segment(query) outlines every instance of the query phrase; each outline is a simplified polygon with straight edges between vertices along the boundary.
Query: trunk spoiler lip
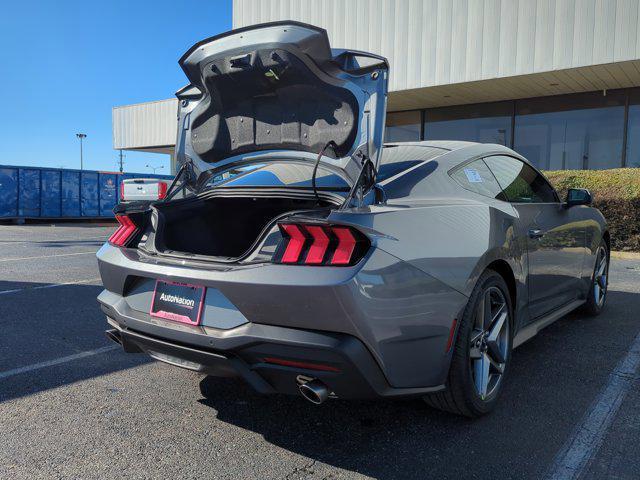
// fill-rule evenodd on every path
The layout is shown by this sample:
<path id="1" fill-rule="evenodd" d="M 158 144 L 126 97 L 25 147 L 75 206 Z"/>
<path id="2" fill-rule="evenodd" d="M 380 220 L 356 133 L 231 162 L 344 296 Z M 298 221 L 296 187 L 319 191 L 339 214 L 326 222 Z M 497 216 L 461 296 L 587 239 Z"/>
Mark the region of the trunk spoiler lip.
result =
<path id="1" fill-rule="evenodd" d="M 230 30 L 207 38 L 197 42 L 193 45 L 182 55 L 178 61 L 179 65 L 182 67 L 188 58 L 199 48 L 209 43 L 237 34 L 249 31 L 273 27 L 284 26 L 300 27 L 314 30 L 324 36 L 328 44 L 329 43 L 328 36 L 326 29 L 302 22 L 291 20 L 283 20 L 279 21 L 270 22 L 252 25 Z"/>

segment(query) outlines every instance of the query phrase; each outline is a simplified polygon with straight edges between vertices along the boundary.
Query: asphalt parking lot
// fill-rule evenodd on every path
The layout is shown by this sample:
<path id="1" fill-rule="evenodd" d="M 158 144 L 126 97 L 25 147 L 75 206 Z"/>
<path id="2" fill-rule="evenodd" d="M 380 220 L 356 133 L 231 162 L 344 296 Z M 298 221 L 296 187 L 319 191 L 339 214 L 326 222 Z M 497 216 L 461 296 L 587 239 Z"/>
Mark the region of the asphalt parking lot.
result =
<path id="1" fill-rule="evenodd" d="M 454 478 L 571 478 L 640 478 L 640 384 L 638 380 L 640 289 L 640 260 L 612 259 L 609 303 L 604 314 L 592 319 L 573 313 L 544 330 L 539 336 L 515 351 L 509 380 L 497 412 L 476 422 L 431 410 L 420 401 L 347 402 L 334 399 L 317 408 L 298 397 L 260 397 L 236 380 L 210 379 L 153 361 L 142 355 L 125 354 L 104 338 L 105 320 L 94 299 L 101 290 L 94 254 L 114 226 L 61 224 L 57 225 L 0 225 L 0 478 L 227 478 L 231 479 Z M 567 471 L 582 461 L 580 470 Z"/>

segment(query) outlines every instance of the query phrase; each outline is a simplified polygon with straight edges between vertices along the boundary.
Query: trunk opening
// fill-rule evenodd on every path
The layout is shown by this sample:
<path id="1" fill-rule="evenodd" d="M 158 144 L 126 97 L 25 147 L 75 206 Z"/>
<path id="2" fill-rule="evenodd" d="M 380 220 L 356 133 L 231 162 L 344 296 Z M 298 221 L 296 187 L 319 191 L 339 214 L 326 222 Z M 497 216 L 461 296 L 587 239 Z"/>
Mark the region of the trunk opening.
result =
<path id="1" fill-rule="evenodd" d="M 249 194 L 245 196 L 200 196 L 188 199 L 156 204 L 155 207 L 158 213 L 158 224 L 155 243 L 158 253 L 182 253 L 229 259 L 235 259 L 245 255 L 259 238 L 266 227 L 272 223 L 275 218 L 290 212 L 309 210 L 318 210 L 336 206 L 337 202 L 324 198 L 319 206 L 315 198 L 292 198 L 253 196 Z"/>

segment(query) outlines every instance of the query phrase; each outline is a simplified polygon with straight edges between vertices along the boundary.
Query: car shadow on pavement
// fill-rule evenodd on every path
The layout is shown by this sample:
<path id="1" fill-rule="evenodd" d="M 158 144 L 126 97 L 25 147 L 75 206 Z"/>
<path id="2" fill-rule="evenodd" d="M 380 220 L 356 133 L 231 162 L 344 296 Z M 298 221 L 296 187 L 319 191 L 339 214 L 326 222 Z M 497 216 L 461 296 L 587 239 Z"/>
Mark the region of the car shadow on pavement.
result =
<path id="1" fill-rule="evenodd" d="M 103 332 L 109 327 L 96 299 L 103 287 L 89 284 L 56 285 L 51 289 L 48 283 L 0 281 L 0 402 L 25 396 L 148 363 L 153 360 L 143 355 L 127 355 L 116 345 L 108 340 Z M 72 356 L 86 354 L 91 353 L 76 359 Z M 117 348 L 103 350 L 112 345 Z"/>
<path id="2" fill-rule="evenodd" d="M 587 317 L 578 312 L 570 314 L 544 330 L 536 337 L 515 351 L 508 380 L 497 410 L 485 417 L 475 420 L 458 417 L 431 409 L 420 400 L 390 401 L 352 401 L 330 400 L 320 406 L 313 405 L 299 397 L 256 395 L 242 382 L 208 377 L 199 382 L 204 404 L 213 409 L 219 420 L 260 434 L 268 442 L 311 459 L 304 473 L 311 476 L 314 469 L 323 470 L 325 464 L 376 478 L 441 478 L 445 477 L 471 478 L 538 478 L 544 475 L 555 455 L 607 380 L 608 376 L 640 330 L 634 311 L 640 310 L 640 294 L 612 291 L 605 312 L 599 317 Z"/>

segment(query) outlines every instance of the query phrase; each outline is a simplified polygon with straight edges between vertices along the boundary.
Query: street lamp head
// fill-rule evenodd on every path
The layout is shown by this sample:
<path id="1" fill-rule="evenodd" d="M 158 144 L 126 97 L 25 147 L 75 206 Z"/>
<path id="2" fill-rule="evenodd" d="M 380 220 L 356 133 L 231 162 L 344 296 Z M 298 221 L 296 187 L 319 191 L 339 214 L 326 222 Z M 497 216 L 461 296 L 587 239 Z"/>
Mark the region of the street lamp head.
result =
<path id="1" fill-rule="evenodd" d="M 87 135 L 83 133 L 78 133 L 76 134 L 77 138 L 82 139 L 87 137 Z"/>

